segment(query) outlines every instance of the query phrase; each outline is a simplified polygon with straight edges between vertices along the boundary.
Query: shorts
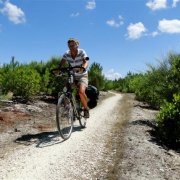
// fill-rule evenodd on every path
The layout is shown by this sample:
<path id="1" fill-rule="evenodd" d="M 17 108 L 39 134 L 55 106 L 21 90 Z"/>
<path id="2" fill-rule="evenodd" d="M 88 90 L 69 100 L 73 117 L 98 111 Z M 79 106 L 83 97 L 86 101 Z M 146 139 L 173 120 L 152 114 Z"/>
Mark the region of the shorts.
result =
<path id="1" fill-rule="evenodd" d="M 82 84 L 86 87 L 88 87 L 88 75 L 84 75 L 84 76 L 76 78 L 74 79 L 78 81 L 77 83 L 78 85 Z"/>

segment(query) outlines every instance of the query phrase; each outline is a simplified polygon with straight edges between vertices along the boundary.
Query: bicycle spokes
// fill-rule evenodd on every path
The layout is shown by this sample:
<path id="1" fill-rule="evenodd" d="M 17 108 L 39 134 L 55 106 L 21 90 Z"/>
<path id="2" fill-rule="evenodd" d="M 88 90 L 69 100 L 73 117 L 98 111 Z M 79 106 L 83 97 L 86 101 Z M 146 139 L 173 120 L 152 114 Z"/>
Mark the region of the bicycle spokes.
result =
<path id="1" fill-rule="evenodd" d="M 57 114 L 56 118 L 57 126 L 61 136 L 62 136 L 63 139 L 68 139 L 70 136 L 72 131 L 73 125 L 73 109 L 70 101 L 68 97 L 67 97 L 63 94 L 59 99 L 57 107 L 56 116 Z"/>

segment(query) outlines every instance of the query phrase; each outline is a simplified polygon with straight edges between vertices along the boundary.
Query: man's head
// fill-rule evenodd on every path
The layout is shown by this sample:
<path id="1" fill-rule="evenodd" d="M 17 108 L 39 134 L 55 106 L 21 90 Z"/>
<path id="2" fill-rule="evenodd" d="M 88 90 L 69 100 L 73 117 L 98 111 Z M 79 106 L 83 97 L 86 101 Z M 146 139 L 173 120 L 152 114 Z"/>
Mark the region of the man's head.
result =
<path id="1" fill-rule="evenodd" d="M 70 50 L 73 49 L 77 49 L 79 45 L 79 41 L 78 40 L 74 38 L 70 38 L 67 43 L 68 43 L 68 46 Z"/>

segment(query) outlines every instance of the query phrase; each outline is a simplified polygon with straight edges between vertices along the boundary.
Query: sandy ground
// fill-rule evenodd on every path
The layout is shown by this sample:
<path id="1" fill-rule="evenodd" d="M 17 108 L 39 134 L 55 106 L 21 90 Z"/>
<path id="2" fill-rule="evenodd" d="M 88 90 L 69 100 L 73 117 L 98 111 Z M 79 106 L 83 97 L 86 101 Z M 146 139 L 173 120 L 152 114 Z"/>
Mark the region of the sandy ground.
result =
<path id="1" fill-rule="evenodd" d="M 104 100 L 95 108 L 90 111 L 90 117 L 87 123 L 87 128 L 83 129 L 80 128 L 78 122 L 75 123 L 72 135 L 67 141 L 63 141 L 59 136 L 55 127 L 55 105 L 49 104 L 43 106 L 43 108 L 39 109 L 39 113 L 32 113 L 15 111 L 11 112 L 11 117 L 16 117 L 17 123 L 13 122 L 13 118 L 5 118 L 6 113 L 2 110 L 0 111 L 1 127 L 0 150 L 1 154 L 0 159 L 0 179 L 33 179 L 41 180 L 50 179 L 54 180 L 63 179 L 111 179 L 134 180 L 166 179 L 179 180 L 180 174 L 180 155 L 177 151 L 169 150 L 158 144 L 152 135 L 154 119 L 157 112 L 152 110 L 147 109 L 138 102 L 134 100 L 134 96 L 130 94 L 115 94 Z"/>

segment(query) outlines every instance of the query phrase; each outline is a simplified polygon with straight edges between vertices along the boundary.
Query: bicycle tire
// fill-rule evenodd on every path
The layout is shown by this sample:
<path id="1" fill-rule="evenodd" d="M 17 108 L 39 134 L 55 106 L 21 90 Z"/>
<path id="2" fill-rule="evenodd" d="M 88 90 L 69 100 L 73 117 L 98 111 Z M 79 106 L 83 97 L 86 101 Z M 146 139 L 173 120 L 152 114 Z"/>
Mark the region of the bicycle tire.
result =
<path id="1" fill-rule="evenodd" d="M 78 111 L 79 115 L 79 121 L 81 128 L 85 128 L 86 127 L 87 119 L 88 118 L 84 118 L 84 112 L 82 108 L 80 103 L 79 102 L 79 107 L 80 107 Z"/>
<path id="2" fill-rule="evenodd" d="M 73 113 L 73 108 L 70 99 L 64 94 L 63 94 L 58 98 L 58 102 L 56 108 L 56 120 L 57 128 L 61 137 L 65 140 L 67 140 L 71 135 L 73 128 L 73 118 L 74 114 Z"/>

